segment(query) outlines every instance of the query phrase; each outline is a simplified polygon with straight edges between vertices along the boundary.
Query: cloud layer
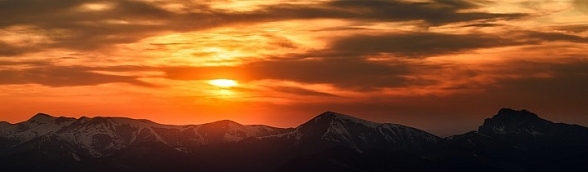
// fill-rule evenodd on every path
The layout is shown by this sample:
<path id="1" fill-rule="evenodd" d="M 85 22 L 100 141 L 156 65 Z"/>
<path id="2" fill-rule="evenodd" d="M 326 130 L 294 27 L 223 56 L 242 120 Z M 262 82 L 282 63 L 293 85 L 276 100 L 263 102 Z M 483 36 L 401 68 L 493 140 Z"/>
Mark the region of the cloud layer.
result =
<path id="1" fill-rule="evenodd" d="M 403 123 L 447 133 L 466 130 L 474 126 L 452 126 L 451 120 L 478 121 L 501 107 L 528 108 L 538 113 L 562 111 L 566 114 L 553 114 L 552 119 L 588 124 L 588 118 L 583 118 L 588 110 L 581 100 L 588 96 L 588 61 L 588 34 L 586 4 L 582 1 L 529 1 L 465 0 L 297 1 L 187 1 L 132 0 L 113 1 L 67 0 L 53 1 L 37 0 L 17 1 L 4 0 L 0 4 L 0 60 L 0 99 L 11 100 L 4 103 L 35 104 L 28 107 L 0 107 L 0 113 L 20 112 L 7 118 L 14 121 L 47 107 L 57 112 L 78 114 L 82 112 L 49 103 L 22 90 L 37 90 L 36 95 L 70 95 L 58 100 L 71 104 L 89 105 L 100 99 L 111 99 L 113 93 L 125 100 L 138 100 L 120 110 L 126 112 L 140 109 L 139 105 L 152 107 L 152 115 L 141 117 L 173 123 L 185 118 L 195 123 L 225 117 L 257 123 L 268 122 L 284 126 L 295 124 L 321 111 L 331 110 L 357 114 L 377 121 Z M 237 80 L 241 84 L 229 90 L 206 84 L 207 79 L 227 78 Z M 174 117 L 166 118 L 153 114 L 172 112 Z M 116 109 L 104 107 L 100 112 L 117 113 Z M 441 117 L 440 124 L 421 119 L 437 119 Z M 280 113 L 285 108 L 291 113 L 280 115 L 267 115 Z M 94 99 L 84 98 L 85 93 L 91 93 Z M 237 115 L 242 113 L 259 114 L 251 116 Z M 187 114 L 209 114 L 194 117 Z M 37 110 L 32 113 L 22 109 Z"/>

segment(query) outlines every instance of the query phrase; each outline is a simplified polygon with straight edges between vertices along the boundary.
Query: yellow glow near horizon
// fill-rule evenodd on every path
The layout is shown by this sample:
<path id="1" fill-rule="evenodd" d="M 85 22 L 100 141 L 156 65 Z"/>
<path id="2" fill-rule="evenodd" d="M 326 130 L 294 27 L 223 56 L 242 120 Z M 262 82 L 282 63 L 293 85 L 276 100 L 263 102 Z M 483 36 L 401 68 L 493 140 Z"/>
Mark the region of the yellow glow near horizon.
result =
<path id="1" fill-rule="evenodd" d="M 233 87 L 239 84 L 234 80 L 228 79 L 216 79 L 208 81 L 209 85 L 210 84 L 218 87 L 227 88 Z"/>
<path id="2" fill-rule="evenodd" d="M 86 11 L 102 11 L 107 10 L 113 8 L 113 6 L 112 4 L 102 3 L 86 3 L 88 4 L 83 4 L 80 8 L 81 10 Z"/>

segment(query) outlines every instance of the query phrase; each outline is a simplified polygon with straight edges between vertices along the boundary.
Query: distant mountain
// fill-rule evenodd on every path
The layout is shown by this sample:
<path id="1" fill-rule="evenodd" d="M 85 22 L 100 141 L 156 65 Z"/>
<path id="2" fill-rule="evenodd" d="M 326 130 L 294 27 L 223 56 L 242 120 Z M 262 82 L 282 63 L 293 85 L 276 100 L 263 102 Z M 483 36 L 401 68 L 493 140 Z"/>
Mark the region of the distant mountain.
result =
<path id="1" fill-rule="evenodd" d="M 158 142 L 181 151 L 189 151 L 189 147 L 227 142 L 236 142 L 248 137 L 258 137 L 271 135 L 288 131 L 287 129 L 258 125 L 245 126 L 228 120 L 199 125 L 176 126 L 159 124 L 146 120 L 139 120 L 127 118 L 98 117 L 92 118 L 83 117 L 78 119 L 61 117 L 53 117 L 43 113 L 39 113 L 28 120 L 23 122 L 7 126 L 0 129 L 0 136 L 5 146 L 11 147 L 15 150 L 28 149 L 32 150 L 36 147 L 25 148 L 24 145 L 38 145 L 45 141 L 43 139 L 55 138 L 64 142 L 76 148 L 72 153 L 79 157 L 98 158 L 107 157 L 126 147 L 146 142 Z M 10 152 L 0 153 L 0 155 L 5 154 Z"/>
<path id="2" fill-rule="evenodd" d="M 549 122 L 526 110 L 519 111 L 505 108 L 492 117 L 485 120 L 478 130 L 445 138 L 441 138 L 421 130 L 396 124 L 377 123 L 334 112 L 325 112 L 295 128 L 279 128 L 261 125 L 243 125 L 227 120 L 204 124 L 179 126 L 158 124 L 148 120 L 109 117 L 79 118 L 54 117 L 41 112 L 26 121 L 14 124 L 0 122 L 0 170 L 5 171 L 588 171 L 588 128 L 582 126 Z"/>
<path id="3" fill-rule="evenodd" d="M 508 143 L 523 149 L 542 149 L 558 147 L 575 147 L 588 145 L 588 128 L 582 126 L 559 123 L 554 123 L 540 118 L 535 114 L 526 110 L 517 111 L 510 109 L 501 109 L 497 115 L 485 120 L 483 125 L 477 130 L 481 133 Z"/>
<path id="4" fill-rule="evenodd" d="M 485 120 L 483 125 L 479 127 L 478 131 L 469 132 L 465 134 L 448 137 L 445 146 L 446 150 L 451 150 L 455 152 L 463 153 L 480 161 L 492 163 L 494 167 L 498 167 L 508 171 L 588 171 L 588 132 L 588 128 L 582 126 L 559 123 L 555 123 L 541 118 L 537 115 L 526 110 L 517 111 L 512 109 L 504 108 L 492 117 Z"/>
<path id="5" fill-rule="evenodd" d="M 361 171 L 398 170 L 408 167 L 415 167 L 411 163 L 424 161 L 417 155 L 436 148 L 443 139 L 429 133 L 413 128 L 395 124 L 386 124 L 376 123 L 334 112 L 325 112 L 287 133 L 261 138 L 259 142 L 264 143 L 282 143 L 283 148 L 276 148 L 281 153 L 279 162 L 278 171 L 346 171 L 350 169 Z M 386 161 L 404 162 L 396 164 L 379 164 L 374 162 L 382 162 Z"/>
<path id="6" fill-rule="evenodd" d="M 334 112 L 325 112 L 296 128 L 292 131 L 282 135 L 274 136 L 275 137 L 285 137 L 297 143 L 313 142 L 320 141 L 331 142 L 354 150 L 360 153 L 373 150 L 401 151 L 424 151 L 425 149 L 434 147 L 443 139 L 429 133 L 413 128 L 395 124 L 384 124 L 376 123 Z"/>

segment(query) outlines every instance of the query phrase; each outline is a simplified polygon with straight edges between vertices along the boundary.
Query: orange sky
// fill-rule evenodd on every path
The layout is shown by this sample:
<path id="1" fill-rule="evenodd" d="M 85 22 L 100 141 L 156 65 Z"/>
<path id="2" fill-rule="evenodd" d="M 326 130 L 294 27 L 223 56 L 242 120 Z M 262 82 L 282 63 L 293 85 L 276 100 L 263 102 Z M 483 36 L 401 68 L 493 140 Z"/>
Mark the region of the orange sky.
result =
<path id="1" fill-rule="evenodd" d="M 164 124 L 196 124 L 228 119 L 245 124 L 264 124 L 281 127 L 293 127 L 324 111 L 335 111 L 374 121 L 404 124 L 442 135 L 473 130 L 502 107 L 525 108 L 553 121 L 588 125 L 588 2 L 580 0 L 472 0 L 300 1 L 223 0 L 219 1 L 149 0 L 94 1 L 88 0 L 0 1 L 0 85 L 0 119 L 14 123 L 28 119 L 38 111 L 58 116 L 120 116 L 149 119 Z M 235 80 L 238 85 L 227 87 L 212 86 L 209 81 L 220 78 Z"/>

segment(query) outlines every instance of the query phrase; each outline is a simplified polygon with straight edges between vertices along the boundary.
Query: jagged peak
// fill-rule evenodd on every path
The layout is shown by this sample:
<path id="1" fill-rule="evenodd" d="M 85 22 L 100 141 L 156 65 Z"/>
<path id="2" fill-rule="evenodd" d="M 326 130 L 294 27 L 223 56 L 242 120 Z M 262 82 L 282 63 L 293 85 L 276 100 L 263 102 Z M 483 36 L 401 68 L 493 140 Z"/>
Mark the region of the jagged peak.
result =
<path id="1" fill-rule="evenodd" d="M 378 126 L 382 124 L 378 123 L 377 123 L 369 121 L 359 118 L 340 113 L 331 111 L 327 111 L 320 114 L 305 124 L 312 123 L 323 123 L 328 124 L 334 122 L 349 122 L 360 123 L 367 126 L 377 127 Z"/>
<path id="2" fill-rule="evenodd" d="M 512 133 L 518 134 L 523 133 L 528 133 L 532 135 L 535 135 L 546 132 L 550 126 L 554 124 L 553 122 L 540 118 L 539 116 L 525 109 L 519 110 L 515 110 L 508 108 L 501 108 L 497 114 L 490 118 L 485 119 L 483 125 L 478 128 L 478 132 L 484 134 L 489 135 L 493 135 L 498 134 L 500 135 Z M 525 131 L 527 132 L 520 132 Z"/>
<path id="3" fill-rule="evenodd" d="M 37 113 L 37 114 L 30 118 L 28 121 L 32 121 L 40 123 L 47 123 L 51 122 L 56 118 L 48 114 L 42 113 Z"/>
<path id="4" fill-rule="evenodd" d="M 516 110 L 509 108 L 503 108 L 499 110 L 497 114 L 492 117 L 491 119 L 504 120 L 518 120 L 516 121 L 525 120 L 541 120 L 541 118 L 537 115 L 525 109 L 520 110 Z"/>

